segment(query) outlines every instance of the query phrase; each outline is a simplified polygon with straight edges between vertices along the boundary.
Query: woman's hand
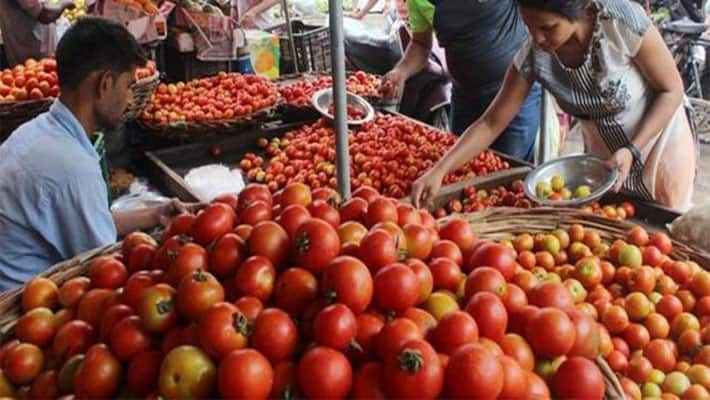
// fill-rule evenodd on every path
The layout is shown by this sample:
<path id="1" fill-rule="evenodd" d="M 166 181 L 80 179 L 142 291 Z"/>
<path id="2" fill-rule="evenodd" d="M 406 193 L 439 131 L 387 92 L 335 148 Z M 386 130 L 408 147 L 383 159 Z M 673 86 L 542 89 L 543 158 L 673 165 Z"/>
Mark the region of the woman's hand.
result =
<path id="1" fill-rule="evenodd" d="M 441 171 L 435 166 L 428 171 L 414 182 L 412 186 L 411 200 L 415 207 L 419 208 L 423 205 L 432 201 L 441 188 L 441 185 L 445 172 Z"/>
<path id="2" fill-rule="evenodd" d="M 382 80 L 381 91 L 383 96 L 388 99 L 401 99 L 406 79 L 403 73 L 399 69 L 395 68 L 383 76 Z"/>
<path id="3" fill-rule="evenodd" d="M 607 165 L 612 168 L 617 170 L 619 173 L 617 180 L 613 188 L 615 192 L 619 191 L 628 177 L 633 163 L 633 156 L 631 152 L 628 148 L 624 148 L 617 150 L 607 162 Z"/>

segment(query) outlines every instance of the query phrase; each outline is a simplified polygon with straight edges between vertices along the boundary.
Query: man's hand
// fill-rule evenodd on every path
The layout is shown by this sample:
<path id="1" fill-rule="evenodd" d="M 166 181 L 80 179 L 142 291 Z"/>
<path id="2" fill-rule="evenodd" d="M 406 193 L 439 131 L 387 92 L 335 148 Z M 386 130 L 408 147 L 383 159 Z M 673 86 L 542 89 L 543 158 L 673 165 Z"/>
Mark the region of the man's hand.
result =
<path id="1" fill-rule="evenodd" d="M 406 79 L 403 73 L 396 68 L 395 68 L 385 74 L 382 80 L 381 91 L 384 97 L 390 99 L 400 99 L 402 96 Z"/>
<path id="2" fill-rule="evenodd" d="M 245 12 L 239 22 L 241 27 L 244 29 L 252 29 L 256 28 L 256 16 L 251 10 L 246 12 Z"/>
<path id="3" fill-rule="evenodd" d="M 614 192 L 618 192 L 622 187 L 629 175 L 633 161 L 633 156 L 631 152 L 628 148 L 624 148 L 617 150 L 607 162 L 609 167 L 617 170 L 619 174 L 616 182 L 613 188 Z"/>
<path id="4" fill-rule="evenodd" d="M 168 225 L 176 215 L 183 213 L 194 213 L 205 206 L 203 203 L 185 203 L 174 197 L 171 201 L 156 208 L 155 213 L 157 221 L 164 226 Z"/>
<path id="5" fill-rule="evenodd" d="M 361 20 L 364 18 L 364 14 L 359 10 L 355 11 L 353 11 L 344 13 L 344 16 L 359 20 Z"/>

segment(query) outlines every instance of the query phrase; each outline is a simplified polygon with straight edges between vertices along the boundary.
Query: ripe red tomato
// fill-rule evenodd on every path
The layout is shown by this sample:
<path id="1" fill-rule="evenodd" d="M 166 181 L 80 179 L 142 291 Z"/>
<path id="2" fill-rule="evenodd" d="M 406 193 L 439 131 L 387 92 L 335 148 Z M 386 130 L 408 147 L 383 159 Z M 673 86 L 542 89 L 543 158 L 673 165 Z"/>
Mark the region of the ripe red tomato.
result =
<path id="1" fill-rule="evenodd" d="M 261 255 L 267 258 L 273 263 L 274 267 L 278 268 L 282 267 L 287 260 L 289 253 L 290 240 L 288 234 L 285 229 L 275 222 L 271 221 L 262 221 L 255 225 L 251 233 L 249 244 L 250 255 Z"/>
<path id="2" fill-rule="evenodd" d="M 213 203 L 208 206 L 197 216 L 192 225 L 191 235 L 198 244 L 206 245 L 214 241 L 234 228 L 235 218 L 235 212 L 231 207 L 223 203 Z"/>
<path id="3" fill-rule="evenodd" d="M 309 205 L 308 210 L 313 218 L 317 218 L 327 222 L 336 229 L 340 224 L 341 220 L 339 212 L 333 207 L 323 200 L 315 200 Z"/>
<path id="4" fill-rule="evenodd" d="M 605 391 L 605 382 L 599 368 L 591 361 L 582 357 L 570 357 L 560 365 L 552 380 L 553 394 L 558 397 L 566 398 L 603 399 Z"/>
<path id="5" fill-rule="evenodd" d="M 515 360 L 522 369 L 529 371 L 533 371 L 535 364 L 535 357 L 531 348 L 525 339 L 519 335 L 512 333 L 510 333 L 505 335 L 499 344 L 504 354 Z"/>
<path id="6" fill-rule="evenodd" d="M 122 245 L 121 251 L 124 260 L 128 260 L 130 257 L 132 252 L 138 245 L 145 244 L 149 245 L 153 247 L 157 247 L 157 242 L 149 235 L 143 232 L 132 232 L 125 236 L 123 240 Z"/>
<path id="7" fill-rule="evenodd" d="M 166 334 L 177 322 L 177 313 L 175 304 L 176 291 L 170 286 L 166 284 L 158 284 L 146 289 L 145 289 L 141 298 L 140 305 L 137 311 L 147 331 L 154 334 Z"/>
<path id="8" fill-rule="evenodd" d="M 275 268 L 269 259 L 263 256 L 256 255 L 248 258 L 239 268 L 234 280 L 238 296 L 254 296 L 263 302 L 269 299 L 273 291 L 276 274 Z"/>
<path id="9" fill-rule="evenodd" d="M 449 258 L 440 257 L 434 259 L 429 262 L 429 266 L 433 279 L 433 290 L 448 290 L 452 292 L 456 292 L 462 280 L 462 272 L 458 264 Z"/>
<path id="10" fill-rule="evenodd" d="M 361 223 L 365 221 L 365 215 L 367 214 L 368 206 L 367 201 L 361 198 L 357 197 L 353 197 L 353 198 L 343 203 L 340 208 L 339 211 L 341 222 L 353 221 Z"/>
<path id="11" fill-rule="evenodd" d="M 398 257 L 398 253 L 397 244 L 393 236 L 388 232 L 383 229 L 375 229 L 368 233 L 361 241 L 359 249 L 358 258 L 364 262 L 373 274 L 378 272 L 380 269 L 397 261 Z"/>
<path id="12" fill-rule="evenodd" d="M 106 398 L 114 396 L 118 390 L 122 373 L 122 367 L 120 361 L 115 358 L 104 344 L 96 344 L 87 351 L 85 359 L 78 367 L 74 376 L 74 388 L 77 397 L 86 398 Z"/>
<path id="13" fill-rule="evenodd" d="M 247 337 L 250 329 L 248 319 L 234 305 L 225 302 L 222 302 L 211 305 L 204 313 L 199 323 L 199 332 L 200 342 L 204 350 L 213 357 L 217 359 L 221 359 L 228 355 L 231 351 L 244 348 L 247 343 Z"/>
<path id="14" fill-rule="evenodd" d="M 339 254 L 340 248 L 340 240 L 337 232 L 335 228 L 326 222 L 315 218 L 312 218 L 302 223 L 298 229 L 295 237 L 293 241 L 295 258 L 296 264 L 315 273 L 319 273 L 323 271 L 330 262 Z"/>
<path id="15" fill-rule="evenodd" d="M 289 315 L 283 311 L 275 308 L 267 308 L 261 312 L 257 318 L 252 332 L 249 338 L 250 346 L 257 350 L 267 358 L 270 362 L 275 364 L 280 361 L 289 360 L 293 355 L 296 349 L 298 342 L 298 330 L 295 324 Z"/>
<path id="16" fill-rule="evenodd" d="M 307 208 L 312 202 L 312 194 L 310 188 L 305 184 L 296 182 L 292 182 L 283 189 L 281 197 L 281 206 L 284 208 L 290 205 L 300 205 Z"/>
<path id="17" fill-rule="evenodd" d="M 590 315 L 578 310 L 572 310 L 567 313 L 575 327 L 575 342 L 572 348 L 567 355 L 571 357 L 574 356 L 585 357 L 593 360 L 599 353 L 600 342 L 601 340 L 597 323 Z"/>
<path id="18" fill-rule="evenodd" d="M 2 371 L 9 381 L 17 385 L 25 385 L 31 383 L 43 369 L 45 361 L 44 355 L 39 347 L 33 344 L 27 343 L 20 343 L 7 350 L 3 358 Z"/>
<path id="19" fill-rule="evenodd" d="M 572 348 L 575 342 L 576 331 L 574 325 L 567 315 L 562 311 L 555 308 L 547 307 L 541 309 L 533 319 L 528 324 L 526 330 L 526 336 L 535 353 L 545 357 L 552 358 L 567 354 Z"/>
<path id="20" fill-rule="evenodd" d="M 346 357 L 341 353 L 335 350 L 325 347 L 318 346 L 312 348 L 305 353 L 299 362 L 298 369 L 298 379 L 299 385 L 305 395 L 310 398 L 343 398 L 347 396 L 352 386 L 352 368 Z"/>
<path id="21" fill-rule="evenodd" d="M 437 258 L 442 257 L 448 258 L 454 261 L 457 265 L 462 266 L 463 264 L 463 256 L 458 246 L 453 242 L 449 240 L 438 240 L 433 244 L 431 252 L 429 257 L 433 260 Z"/>
<path id="22" fill-rule="evenodd" d="M 490 292 L 502 298 L 507 294 L 507 286 L 505 278 L 500 271 L 491 267 L 481 266 L 471 271 L 466 279 L 464 301 L 468 301 L 474 294 L 481 292 Z"/>
<path id="23" fill-rule="evenodd" d="M 370 361 L 375 359 L 375 355 L 377 348 L 377 342 L 378 336 L 384 326 L 384 321 L 380 316 L 367 312 L 357 316 L 356 319 L 357 326 L 355 340 L 359 347 L 359 349 L 355 347 L 350 348 L 348 354 L 350 359 L 362 362 Z"/>
<path id="24" fill-rule="evenodd" d="M 89 347 L 95 343 L 97 339 L 95 329 L 89 324 L 83 321 L 77 320 L 72 320 L 60 327 L 55 336 L 52 346 L 52 354 L 56 359 L 65 360 L 77 354 L 84 353 Z"/>
<path id="25" fill-rule="evenodd" d="M 37 376 L 32 383 L 29 393 L 30 398 L 37 399 L 52 399 L 60 397 L 60 392 L 58 384 L 58 374 L 56 370 L 46 370 Z"/>
<path id="26" fill-rule="evenodd" d="M 192 230 L 192 226 L 196 217 L 195 215 L 187 213 L 183 213 L 178 215 L 173 219 L 164 232 L 162 236 L 162 242 L 166 241 L 170 238 L 177 235 L 185 235 L 189 234 Z"/>
<path id="27" fill-rule="evenodd" d="M 562 309 L 570 309 L 574 307 L 574 302 L 568 289 L 564 285 L 552 282 L 543 282 L 534 287 L 529 296 L 529 300 L 530 304 L 540 307 L 554 307 Z"/>
<path id="28" fill-rule="evenodd" d="M 129 273 L 134 273 L 143 270 L 147 270 L 151 268 L 156 251 L 156 247 L 148 244 L 139 244 L 133 248 L 129 256 L 124 258 Z"/>
<path id="29" fill-rule="evenodd" d="M 504 372 L 500 362 L 492 352 L 479 344 L 469 344 L 461 347 L 451 356 L 445 371 L 445 394 L 453 398 L 468 398 L 495 399 L 502 392 L 504 383 Z"/>
<path id="30" fill-rule="evenodd" d="M 386 394 L 393 398 L 412 398 L 435 399 L 441 393 L 443 386 L 444 372 L 439 357 L 429 343 L 421 339 L 416 339 L 405 342 L 397 353 L 391 355 L 384 361 L 383 380 L 388 383 L 384 388 Z"/>
<path id="31" fill-rule="evenodd" d="M 304 206 L 297 204 L 293 204 L 283 208 L 281 214 L 276 218 L 276 222 L 280 224 L 285 230 L 290 238 L 294 238 L 298 229 L 302 223 L 311 218 L 311 214 Z"/>
<path id="32" fill-rule="evenodd" d="M 361 366 L 354 377 L 352 390 L 349 396 L 354 400 L 385 400 L 386 398 L 381 386 L 381 379 L 383 367 L 380 363 L 370 362 Z"/>
<path id="33" fill-rule="evenodd" d="M 209 260 L 210 271 L 218 278 L 223 279 L 229 278 L 235 275 L 238 268 L 246 258 L 247 250 L 244 240 L 235 233 L 227 233 L 221 237 L 216 241 L 214 246 L 210 249 Z"/>
<path id="34" fill-rule="evenodd" d="M 318 282 L 310 271 L 300 268 L 290 268 L 278 275 L 274 288 L 273 299 L 275 305 L 293 315 L 300 315 L 309 303 L 310 304 L 318 295 Z"/>
<path id="35" fill-rule="evenodd" d="M 287 398 L 297 391 L 297 365 L 293 362 L 289 361 L 287 362 L 280 362 L 274 365 L 273 368 L 274 378 L 271 393 L 268 398 Z"/>
<path id="36" fill-rule="evenodd" d="M 199 270 L 208 270 L 209 261 L 206 250 L 200 245 L 193 243 L 184 243 L 175 250 L 170 257 L 170 260 L 166 269 L 166 282 L 172 286 L 177 287 L 183 278 Z"/>
<path id="37" fill-rule="evenodd" d="M 510 357 L 506 356 L 500 356 L 499 359 L 504 375 L 504 383 L 502 391 L 498 398 L 509 399 L 519 399 L 524 398 L 528 390 L 527 375 L 526 371 L 521 368 L 517 361 Z"/>
<path id="38" fill-rule="evenodd" d="M 272 196 L 270 191 L 266 185 L 258 184 L 254 183 L 250 183 L 240 192 L 239 197 L 239 202 L 238 206 L 240 210 L 244 210 L 246 208 L 255 201 L 263 201 L 271 207 L 272 201 Z"/>
<path id="39" fill-rule="evenodd" d="M 509 248 L 499 244 L 493 243 L 487 243 L 479 246 L 474 250 L 465 269 L 466 273 L 477 267 L 484 266 L 488 266 L 498 270 L 504 277 L 507 281 L 513 278 L 515 274 L 516 264 L 516 259 L 513 251 Z"/>
<path id="40" fill-rule="evenodd" d="M 361 261 L 353 257 L 345 256 L 339 256 L 332 260 L 324 271 L 322 279 L 322 289 L 326 296 L 334 302 L 340 303 L 346 306 L 356 315 L 360 314 L 365 311 L 370 304 L 373 294 L 373 280 L 369 270 Z"/>
<path id="41" fill-rule="evenodd" d="M 412 320 L 405 318 L 395 318 L 385 324 L 377 338 L 377 354 L 382 360 L 386 360 L 389 356 L 398 352 L 403 344 L 410 340 L 418 339 L 422 339 L 423 336 L 418 326 Z"/>
<path id="42" fill-rule="evenodd" d="M 218 371 L 218 385 L 220 395 L 226 398 L 267 399 L 271 391 L 274 379 L 274 372 L 270 363 L 262 354 L 255 350 L 251 349 L 239 349 L 230 353 L 221 361 Z"/>
<path id="43" fill-rule="evenodd" d="M 89 276 L 93 287 L 97 288 L 112 289 L 116 289 L 123 286 L 128 276 L 127 270 L 123 263 L 119 261 L 113 256 L 101 256 L 93 260 L 89 268 Z"/>
<path id="44" fill-rule="evenodd" d="M 158 351 L 147 351 L 138 354 L 131 360 L 127 370 L 126 383 L 131 392 L 139 396 L 146 396 L 157 389 L 160 369 L 163 358 L 163 354 Z"/>
<path id="45" fill-rule="evenodd" d="M 369 204 L 381 196 L 374 188 L 367 186 L 361 186 L 352 193 L 353 198 L 361 198 L 365 200 Z"/>
<path id="46" fill-rule="evenodd" d="M 177 308 L 181 315 L 191 321 L 198 321 L 205 310 L 213 304 L 224 301 L 225 295 L 223 287 L 212 274 L 201 270 L 200 270 L 183 278 L 177 290 Z"/>
<path id="47" fill-rule="evenodd" d="M 98 327 L 103 310 L 107 309 L 113 304 L 117 303 L 118 295 L 117 291 L 106 289 L 90 289 L 81 299 L 77 308 L 77 319 L 85 321 L 95 327 Z"/>
<path id="48" fill-rule="evenodd" d="M 472 296 L 466 307 L 466 312 L 470 314 L 475 320 L 478 327 L 480 336 L 488 338 L 496 342 L 500 341 L 505 333 L 508 322 L 508 315 L 504 305 L 500 297 L 492 293 L 486 292 L 480 292 Z"/>
<path id="49" fill-rule="evenodd" d="M 374 303 L 379 309 L 397 312 L 401 312 L 415 305 L 418 298 L 420 289 L 418 279 L 415 273 L 407 266 L 399 263 L 394 263 L 379 270 L 374 277 Z"/>
<path id="50" fill-rule="evenodd" d="M 427 260 L 431 252 L 433 245 L 433 239 L 429 229 L 417 224 L 407 224 L 403 226 L 404 235 L 405 235 L 407 246 L 407 255 L 409 258 L 413 258 L 421 260 Z"/>
<path id="51" fill-rule="evenodd" d="M 664 372 L 667 373 L 671 371 L 675 368 L 677 355 L 676 357 L 675 345 L 671 341 L 663 339 L 655 339 L 650 341 L 643 351 L 643 355 L 650 361 L 654 368 L 659 369 Z"/>
<path id="52" fill-rule="evenodd" d="M 105 343 L 109 343 L 112 330 L 117 323 L 127 317 L 136 314 L 135 310 L 130 306 L 123 304 L 117 304 L 110 307 L 103 316 L 99 328 L 99 341 Z"/>
<path id="53" fill-rule="evenodd" d="M 86 292 L 90 289 L 91 281 L 86 277 L 78 277 L 72 278 L 63 283 L 59 289 L 58 298 L 60 305 L 65 308 L 71 308 L 75 306 Z"/>
<path id="54" fill-rule="evenodd" d="M 260 300 L 255 297 L 251 296 L 240 297 L 234 304 L 239 310 L 247 319 L 251 323 L 255 322 L 259 315 L 264 309 L 263 304 Z"/>
<path id="55" fill-rule="evenodd" d="M 19 318 L 15 327 L 15 337 L 21 341 L 43 347 L 51 342 L 57 330 L 57 327 L 54 321 L 54 313 L 46 307 L 38 307 L 27 312 Z"/>
<path id="56" fill-rule="evenodd" d="M 443 226 L 439 232 L 441 239 L 450 240 L 456 244 L 462 252 L 464 259 L 468 259 L 471 255 L 476 244 L 476 238 L 468 221 L 459 218 L 455 218 L 450 220 Z M 465 272 L 469 272 L 472 266 L 469 263 L 465 265 L 466 269 Z M 492 266 L 494 265 L 486 264 Z"/>
<path id="57" fill-rule="evenodd" d="M 153 274 L 148 271 L 138 271 L 129 277 L 123 289 L 122 298 L 122 302 L 135 310 L 140 306 L 140 300 L 145 289 L 158 283 Z"/>
<path id="58" fill-rule="evenodd" d="M 429 334 L 428 338 L 437 351 L 451 356 L 458 348 L 466 344 L 478 342 L 478 327 L 475 320 L 468 314 L 462 311 L 454 311 L 442 317 L 438 324 Z"/>
<path id="59" fill-rule="evenodd" d="M 327 346 L 341 351 L 345 350 L 355 337 L 357 329 L 357 322 L 355 316 L 349 308 L 342 304 L 336 303 L 321 310 L 316 316 L 314 323 L 314 332 L 316 343 L 323 346 Z"/>
<path id="60" fill-rule="evenodd" d="M 396 206 L 388 199 L 384 197 L 378 197 L 369 203 L 365 217 L 365 226 L 370 227 L 382 222 L 390 222 L 397 223 L 398 219 L 398 214 Z"/>
<path id="61" fill-rule="evenodd" d="M 257 224 L 258 222 L 270 220 L 272 219 L 273 213 L 272 207 L 264 201 L 260 200 L 255 200 L 243 209 L 239 215 L 239 219 L 240 223 L 253 226 Z"/>
<path id="62" fill-rule="evenodd" d="M 120 360 L 126 361 L 131 359 L 138 354 L 150 349 L 152 339 L 142 326 L 140 318 L 134 315 L 126 317 L 117 323 L 113 328 L 110 337 L 110 347 L 113 354 Z"/>

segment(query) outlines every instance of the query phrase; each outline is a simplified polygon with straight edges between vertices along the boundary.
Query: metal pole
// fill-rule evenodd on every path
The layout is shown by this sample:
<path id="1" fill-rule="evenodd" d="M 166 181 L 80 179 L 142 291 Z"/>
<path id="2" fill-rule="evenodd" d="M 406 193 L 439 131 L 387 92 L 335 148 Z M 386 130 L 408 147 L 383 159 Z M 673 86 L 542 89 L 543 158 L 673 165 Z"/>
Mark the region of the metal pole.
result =
<path id="1" fill-rule="evenodd" d="M 336 147 L 338 190 L 343 199 L 350 199 L 350 168 L 346 106 L 345 66 L 344 55 L 343 12 L 340 0 L 329 0 L 330 34 L 333 87 L 334 123 Z"/>
<path id="2" fill-rule="evenodd" d="M 547 135 L 547 124 L 546 120 L 547 104 L 547 97 L 548 95 L 546 90 L 542 89 L 541 103 L 539 132 L 538 139 L 538 160 L 540 165 L 545 162 L 548 156 L 547 151 L 547 144 L 548 140 Z"/>
<path id="3" fill-rule="evenodd" d="M 287 0 L 281 0 L 281 3 L 286 21 L 287 31 L 289 42 L 290 50 L 292 58 L 294 65 L 294 69 L 295 73 L 299 73 L 299 67 L 298 65 L 295 44 L 290 17 Z"/>

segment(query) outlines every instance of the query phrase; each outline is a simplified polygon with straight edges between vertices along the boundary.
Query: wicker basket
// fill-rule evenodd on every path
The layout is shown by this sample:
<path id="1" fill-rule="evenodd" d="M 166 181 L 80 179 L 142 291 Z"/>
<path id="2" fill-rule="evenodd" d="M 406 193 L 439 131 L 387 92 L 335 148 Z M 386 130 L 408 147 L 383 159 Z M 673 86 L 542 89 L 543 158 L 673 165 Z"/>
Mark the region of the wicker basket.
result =
<path id="1" fill-rule="evenodd" d="M 39 276 L 47 278 L 59 285 L 68 280 L 78 276 L 87 274 L 90 262 L 97 257 L 115 253 L 119 251 L 121 247 L 121 243 L 106 246 L 88 251 L 68 260 L 62 262 L 51 267 Z M 21 298 L 24 287 L 20 287 L 13 290 L 0 293 L 0 343 L 4 342 L 7 335 L 11 333 L 17 320 L 21 315 Z"/>
<path id="2" fill-rule="evenodd" d="M 154 75 L 135 82 L 131 87 L 133 96 L 132 101 L 124 113 L 124 119 L 127 121 L 137 119 L 141 114 L 148 104 L 160 82 L 160 74 L 156 71 Z"/>
<path id="3" fill-rule="evenodd" d="M 0 142 L 10 135 L 16 128 L 40 114 L 49 110 L 50 107 L 54 100 L 52 97 L 47 99 L 22 101 L 16 102 L 0 102 Z"/>
<path id="4" fill-rule="evenodd" d="M 610 242 L 616 239 L 626 237 L 628 231 L 636 225 L 632 222 L 609 219 L 605 217 L 587 213 L 581 210 L 564 208 L 544 207 L 525 209 L 502 207 L 498 207 L 475 213 L 451 215 L 440 219 L 439 223 L 444 223 L 452 218 L 463 218 L 471 222 L 474 233 L 479 237 L 488 239 L 499 240 L 512 239 L 515 235 L 526 233 L 548 232 L 558 228 L 567 228 L 574 224 L 579 224 L 586 228 L 595 229 L 603 239 Z M 690 260 L 695 262 L 706 269 L 710 269 L 710 254 L 704 252 L 677 241 L 673 240 L 673 250 L 671 255 L 678 260 Z"/>
<path id="5" fill-rule="evenodd" d="M 693 115 L 696 132 L 700 140 L 705 143 L 710 143 L 710 101 L 697 98 L 690 98 L 690 101 L 693 107 L 694 111 Z"/>
<path id="6" fill-rule="evenodd" d="M 139 120 L 140 125 L 149 133 L 166 139 L 184 142 L 189 142 L 201 140 L 206 136 L 238 132 L 249 128 L 263 124 L 276 109 L 277 105 L 257 111 L 247 116 L 236 119 L 228 120 L 210 121 L 190 122 L 167 124 L 167 125 L 151 123 L 145 121 Z"/>

